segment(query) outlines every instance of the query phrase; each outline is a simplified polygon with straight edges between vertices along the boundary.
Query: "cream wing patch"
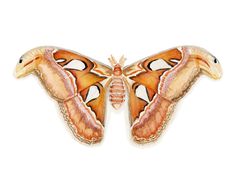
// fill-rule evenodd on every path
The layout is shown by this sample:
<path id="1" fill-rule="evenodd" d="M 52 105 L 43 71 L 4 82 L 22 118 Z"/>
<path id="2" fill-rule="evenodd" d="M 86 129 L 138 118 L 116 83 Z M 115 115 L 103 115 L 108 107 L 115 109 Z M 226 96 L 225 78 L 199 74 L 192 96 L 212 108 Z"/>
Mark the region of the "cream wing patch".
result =
<path id="1" fill-rule="evenodd" d="M 63 59 L 59 59 L 55 61 L 58 63 L 65 62 L 67 60 Z"/>
<path id="2" fill-rule="evenodd" d="M 86 103 L 87 103 L 92 100 L 97 98 L 100 94 L 99 90 L 97 86 L 91 86 L 89 89 L 85 102 Z"/>
<path id="3" fill-rule="evenodd" d="M 151 70 L 155 71 L 161 69 L 170 69 L 171 67 L 166 61 L 162 59 L 157 59 L 159 60 L 152 61 L 149 66 Z"/>
<path id="4" fill-rule="evenodd" d="M 146 101 L 147 102 L 149 102 L 149 99 L 147 93 L 146 87 L 142 85 L 140 85 L 136 88 L 135 92 L 136 96 Z"/>
<path id="5" fill-rule="evenodd" d="M 86 67 L 85 63 L 79 60 L 75 59 L 71 61 L 62 68 L 68 69 L 72 69 L 79 70 L 81 71 L 85 69 Z"/>

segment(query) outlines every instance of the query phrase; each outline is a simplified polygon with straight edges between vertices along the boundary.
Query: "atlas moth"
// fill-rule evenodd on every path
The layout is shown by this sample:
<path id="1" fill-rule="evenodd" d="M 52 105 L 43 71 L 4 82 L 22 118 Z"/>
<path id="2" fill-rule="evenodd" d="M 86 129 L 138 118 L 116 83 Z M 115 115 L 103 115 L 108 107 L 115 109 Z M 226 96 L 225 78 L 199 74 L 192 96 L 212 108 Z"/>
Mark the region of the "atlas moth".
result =
<path id="1" fill-rule="evenodd" d="M 16 77 L 19 78 L 34 72 L 41 80 L 46 89 L 53 98 L 58 102 L 66 121 L 76 137 L 80 140 L 86 143 L 96 143 L 102 140 L 104 134 L 106 102 L 108 95 L 111 104 L 115 109 L 119 109 L 124 102 L 128 100 L 130 118 L 131 134 L 134 140 L 139 143 L 146 143 L 157 139 L 168 121 L 178 100 L 182 98 L 199 75 L 203 73 L 214 79 L 219 79 L 222 74 L 221 66 L 216 58 L 204 49 L 193 46 L 182 46 L 167 50 L 143 59 L 128 66 L 124 67 L 125 58 L 122 56 L 118 62 L 112 55 L 109 59 L 111 67 L 97 61 L 81 54 L 71 51 L 55 47 L 40 47 L 30 50 L 21 57 L 19 62 L 16 67 Z"/>

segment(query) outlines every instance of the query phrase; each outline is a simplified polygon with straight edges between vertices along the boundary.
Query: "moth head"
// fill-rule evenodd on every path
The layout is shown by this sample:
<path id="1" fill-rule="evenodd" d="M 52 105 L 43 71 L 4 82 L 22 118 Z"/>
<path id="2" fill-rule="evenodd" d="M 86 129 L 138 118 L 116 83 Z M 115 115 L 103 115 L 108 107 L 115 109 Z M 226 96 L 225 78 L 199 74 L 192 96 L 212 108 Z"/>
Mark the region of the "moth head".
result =
<path id="1" fill-rule="evenodd" d="M 15 76 L 18 78 L 26 76 L 31 73 L 35 71 L 40 62 L 44 59 L 45 55 L 45 51 L 47 51 L 47 48 L 45 47 L 39 47 L 41 48 L 36 48 L 31 50 L 27 52 L 23 55 L 20 58 L 18 63 L 17 64 L 15 71 Z"/>
<path id="2" fill-rule="evenodd" d="M 220 79 L 222 75 L 222 69 L 220 64 L 216 57 L 215 57 L 204 49 L 197 47 L 189 47 L 190 55 L 191 58 L 195 61 L 196 61 L 202 72 L 211 78 L 216 79 Z"/>
<path id="3" fill-rule="evenodd" d="M 113 68 L 113 74 L 118 76 L 122 74 L 122 69 L 124 65 L 124 63 L 126 59 L 122 54 L 122 56 L 119 61 L 118 63 L 115 58 L 111 55 L 111 57 L 107 59 L 110 61 L 110 62 Z"/>

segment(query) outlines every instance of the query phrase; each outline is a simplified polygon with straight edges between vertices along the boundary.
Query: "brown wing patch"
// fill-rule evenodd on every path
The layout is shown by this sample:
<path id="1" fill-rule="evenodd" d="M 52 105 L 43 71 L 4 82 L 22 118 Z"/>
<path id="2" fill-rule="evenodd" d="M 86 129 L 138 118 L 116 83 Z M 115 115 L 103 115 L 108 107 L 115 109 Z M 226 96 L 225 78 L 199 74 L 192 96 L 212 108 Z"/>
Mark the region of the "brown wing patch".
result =
<path id="1" fill-rule="evenodd" d="M 153 97 L 155 96 L 156 92 L 150 89 L 146 88 L 147 94 L 150 102 L 151 100 L 152 102 Z"/>
<path id="2" fill-rule="evenodd" d="M 78 92 L 80 92 L 89 87 L 92 85 L 97 84 L 95 83 L 100 82 L 107 78 L 106 77 L 102 77 L 90 72 L 91 73 L 86 73 L 78 71 L 79 70 L 72 70 L 68 69 L 75 78 L 76 79 L 76 83 Z"/>
<path id="3" fill-rule="evenodd" d="M 86 99 L 88 94 L 89 88 L 87 88 L 83 90 L 80 92 L 80 94 L 84 102 Z"/>
<path id="4" fill-rule="evenodd" d="M 133 123 L 135 119 L 139 117 L 140 112 L 144 110 L 144 108 L 147 104 L 147 102 L 137 97 L 135 93 L 136 88 L 141 84 L 135 83 L 134 83 L 130 89 L 129 96 L 129 101 L 130 111 L 131 119 L 131 123 Z"/>
<path id="5" fill-rule="evenodd" d="M 100 94 L 97 98 L 92 100 L 87 103 L 87 106 L 91 107 L 91 108 L 94 112 L 95 113 L 98 120 L 104 125 L 105 111 L 105 105 L 106 91 L 100 83 L 99 83 L 94 84 L 98 87 Z"/>
<path id="6" fill-rule="evenodd" d="M 160 76 L 168 69 L 161 69 L 163 70 L 153 71 L 143 72 L 141 73 L 136 76 L 131 77 L 131 79 L 145 86 L 151 90 L 155 92 L 157 92 L 157 88 L 160 81 Z"/>

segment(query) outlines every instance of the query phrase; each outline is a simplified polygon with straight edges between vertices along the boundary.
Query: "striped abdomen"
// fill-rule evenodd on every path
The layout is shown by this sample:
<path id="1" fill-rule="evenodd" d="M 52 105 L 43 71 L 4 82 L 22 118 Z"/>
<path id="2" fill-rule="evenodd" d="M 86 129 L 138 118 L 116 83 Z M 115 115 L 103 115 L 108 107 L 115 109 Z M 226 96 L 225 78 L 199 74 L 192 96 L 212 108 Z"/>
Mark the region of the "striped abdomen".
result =
<path id="1" fill-rule="evenodd" d="M 113 107 L 116 109 L 118 109 L 125 100 L 125 88 L 124 83 L 122 77 L 113 77 L 110 85 L 110 95 L 109 93 L 110 98 L 109 98 Z"/>

